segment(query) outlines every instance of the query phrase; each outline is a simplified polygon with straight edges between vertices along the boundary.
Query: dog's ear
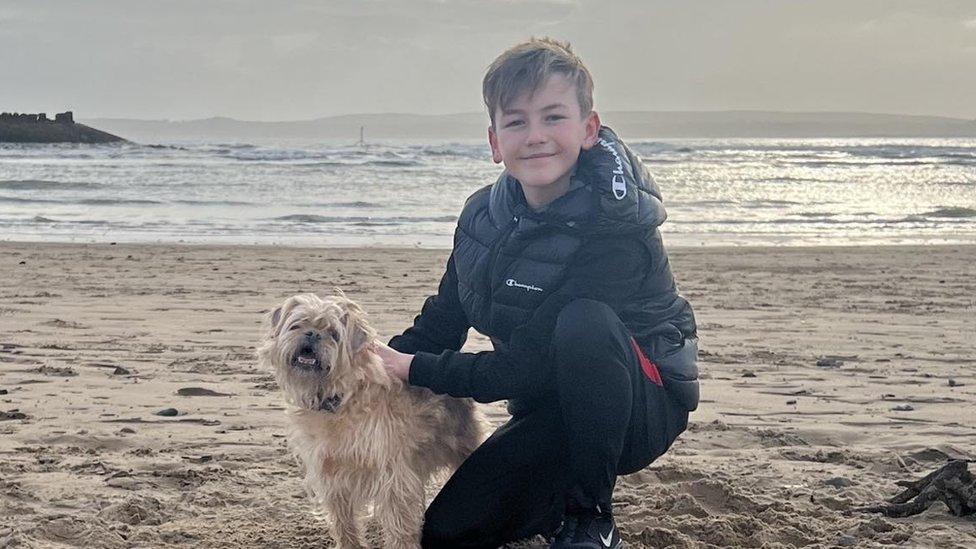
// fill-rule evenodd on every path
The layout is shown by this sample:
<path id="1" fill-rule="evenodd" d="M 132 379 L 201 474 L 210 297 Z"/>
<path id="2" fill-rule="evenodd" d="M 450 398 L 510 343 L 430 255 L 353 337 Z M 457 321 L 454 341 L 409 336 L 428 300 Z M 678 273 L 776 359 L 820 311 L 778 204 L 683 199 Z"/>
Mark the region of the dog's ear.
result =
<path id="1" fill-rule="evenodd" d="M 282 308 L 283 307 L 279 306 L 274 308 L 272 312 L 269 315 L 270 323 L 269 336 L 273 338 L 277 335 L 279 330 L 280 326 L 279 326 L 283 316 L 282 313 Z"/>
<path id="2" fill-rule="evenodd" d="M 375 332 L 366 322 L 364 313 L 359 307 L 352 303 L 346 305 L 346 311 L 342 318 L 342 322 L 345 329 L 345 343 L 351 356 L 355 355 L 365 347 L 376 336 Z"/>

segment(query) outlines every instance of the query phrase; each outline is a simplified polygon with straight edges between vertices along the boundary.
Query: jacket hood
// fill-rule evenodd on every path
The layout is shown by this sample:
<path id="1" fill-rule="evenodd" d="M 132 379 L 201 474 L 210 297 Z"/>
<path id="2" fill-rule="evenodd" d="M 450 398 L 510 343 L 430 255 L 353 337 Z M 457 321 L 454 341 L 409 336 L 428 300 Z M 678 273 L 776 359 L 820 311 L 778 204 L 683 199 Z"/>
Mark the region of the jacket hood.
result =
<path id="1" fill-rule="evenodd" d="M 542 212 L 534 212 L 528 206 L 519 182 L 505 171 L 491 187 L 489 202 L 489 211 L 493 223 L 499 228 L 514 217 L 523 215 L 544 222 L 561 224 L 573 228 L 585 228 L 590 234 L 612 234 L 637 232 L 659 226 L 667 219 L 659 189 L 640 159 L 617 136 L 610 128 L 604 126 L 600 129 L 597 144 L 589 150 L 581 152 L 571 190 L 554 201 Z"/>

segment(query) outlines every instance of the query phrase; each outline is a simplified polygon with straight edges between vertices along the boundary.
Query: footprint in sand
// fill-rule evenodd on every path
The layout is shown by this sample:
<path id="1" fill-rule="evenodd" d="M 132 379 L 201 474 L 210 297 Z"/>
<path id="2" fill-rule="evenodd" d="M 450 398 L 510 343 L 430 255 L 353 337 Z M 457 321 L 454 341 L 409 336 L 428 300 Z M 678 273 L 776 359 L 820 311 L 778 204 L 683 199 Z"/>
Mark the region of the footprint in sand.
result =
<path id="1" fill-rule="evenodd" d="M 89 327 L 82 324 L 75 322 L 71 321 L 67 321 L 60 319 L 56 318 L 49 321 L 40 323 L 43 326 L 47 326 L 59 328 L 76 329 L 86 329 Z"/>
<path id="2" fill-rule="evenodd" d="M 69 367 L 63 367 L 45 366 L 47 365 L 28 370 L 33 373 L 38 373 L 49 376 L 64 377 L 73 377 L 78 375 L 76 371 Z"/>

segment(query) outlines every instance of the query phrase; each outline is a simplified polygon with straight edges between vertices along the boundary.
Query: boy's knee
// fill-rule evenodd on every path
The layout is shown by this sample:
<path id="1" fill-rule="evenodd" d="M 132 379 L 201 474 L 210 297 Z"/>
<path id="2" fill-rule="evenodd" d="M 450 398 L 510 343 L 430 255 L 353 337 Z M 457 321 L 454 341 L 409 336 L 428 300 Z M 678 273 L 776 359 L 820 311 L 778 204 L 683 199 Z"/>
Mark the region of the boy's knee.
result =
<path id="1" fill-rule="evenodd" d="M 558 315 L 553 335 L 554 352 L 558 354 L 584 355 L 607 346 L 608 342 L 614 341 L 616 332 L 621 328 L 621 322 L 614 311 L 603 302 L 587 299 L 577 299 L 566 305 Z"/>
<path id="2" fill-rule="evenodd" d="M 478 541 L 482 536 L 476 530 L 464 524 L 464 518 L 457 515 L 457 508 L 452 514 L 450 509 L 446 509 L 442 512 L 440 507 L 433 505 L 427 509 L 421 535 L 421 548 L 450 548 L 481 547 Z"/>

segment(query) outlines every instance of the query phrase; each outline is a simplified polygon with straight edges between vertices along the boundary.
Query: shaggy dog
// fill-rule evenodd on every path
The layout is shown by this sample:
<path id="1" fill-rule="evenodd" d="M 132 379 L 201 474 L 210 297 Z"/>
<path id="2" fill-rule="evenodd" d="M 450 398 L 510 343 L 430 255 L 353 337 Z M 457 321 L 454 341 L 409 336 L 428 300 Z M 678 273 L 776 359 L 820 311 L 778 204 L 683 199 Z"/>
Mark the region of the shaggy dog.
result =
<path id="1" fill-rule="evenodd" d="M 304 464 L 306 485 L 312 499 L 329 513 L 337 546 L 345 548 L 364 547 L 355 518 L 370 502 L 385 537 L 385 547 L 418 547 L 425 506 L 425 487 L 432 474 L 446 467 L 453 471 L 481 442 L 480 424 L 471 400 L 435 395 L 426 389 L 409 386 L 386 372 L 381 361 L 368 347 L 376 335 L 359 306 L 342 295 L 321 298 L 311 293 L 292 296 L 270 314 L 270 330 L 257 352 L 261 364 L 272 369 L 289 405 L 288 415 L 291 423 L 290 446 Z"/>

